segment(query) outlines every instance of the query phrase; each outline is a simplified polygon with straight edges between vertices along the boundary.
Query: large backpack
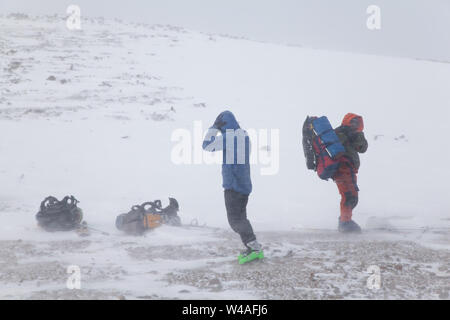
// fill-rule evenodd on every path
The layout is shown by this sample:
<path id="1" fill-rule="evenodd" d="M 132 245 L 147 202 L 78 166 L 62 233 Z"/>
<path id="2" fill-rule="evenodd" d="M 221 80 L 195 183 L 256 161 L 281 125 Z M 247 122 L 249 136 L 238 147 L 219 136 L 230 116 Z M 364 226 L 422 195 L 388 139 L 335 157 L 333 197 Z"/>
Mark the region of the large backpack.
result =
<path id="1" fill-rule="evenodd" d="M 133 235 L 140 235 L 146 232 L 146 231 L 154 229 L 164 224 L 179 226 L 181 223 L 179 216 L 177 214 L 179 207 L 178 202 L 173 198 L 169 198 L 170 203 L 166 208 L 162 208 L 161 201 L 157 200 L 152 202 L 146 202 L 140 205 L 133 206 L 129 212 L 119 215 L 116 219 L 116 227 L 120 230 Z"/>
<path id="2" fill-rule="evenodd" d="M 57 198 L 50 196 L 41 201 L 40 209 L 36 216 L 38 225 L 47 231 L 66 231 L 78 229 L 83 219 L 83 213 L 81 209 L 76 206 L 79 202 L 74 196 L 66 196 L 60 202 Z"/>
<path id="3" fill-rule="evenodd" d="M 318 175 L 321 179 L 326 180 L 333 177 L 340 165 L 339 158 L 346 151 L 331 125 L 327 117 L 310 117 L 308 116 L 303 125 L 303 138 L 302 142 L 307 166 L 308 169 L 316 171 Z"/>

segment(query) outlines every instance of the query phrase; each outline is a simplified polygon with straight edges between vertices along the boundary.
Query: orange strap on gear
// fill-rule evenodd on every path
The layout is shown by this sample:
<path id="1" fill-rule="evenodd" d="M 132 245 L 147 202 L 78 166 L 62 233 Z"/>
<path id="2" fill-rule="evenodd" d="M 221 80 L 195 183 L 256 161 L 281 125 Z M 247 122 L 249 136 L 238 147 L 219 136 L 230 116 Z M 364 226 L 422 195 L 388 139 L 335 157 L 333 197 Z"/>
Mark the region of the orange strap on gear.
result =
<path id="1" fill-rule="evenodd" d="M 158 227 L 161 226 L 162 222 L 162 219 L 160 215 L 158 214 L 145 214 L 144 217 L 144 227 L 147 229 L 153 229 Z"/>

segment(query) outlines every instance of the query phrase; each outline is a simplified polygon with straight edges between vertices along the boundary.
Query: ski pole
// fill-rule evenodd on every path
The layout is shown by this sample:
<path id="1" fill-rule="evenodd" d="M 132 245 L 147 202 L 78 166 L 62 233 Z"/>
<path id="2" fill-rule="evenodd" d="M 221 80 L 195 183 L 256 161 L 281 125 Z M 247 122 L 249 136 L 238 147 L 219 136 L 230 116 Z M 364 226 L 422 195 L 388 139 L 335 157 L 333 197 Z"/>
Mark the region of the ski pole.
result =
<path id="1" fill-rule="evenodd" d="M 89 226 L 88 225 L 88 229 L 93 230 L 91 231 L 96 231 L 102 234 L 103 235 L 110 236 L 110 234 L 106 232 L 93 228 Z"/>

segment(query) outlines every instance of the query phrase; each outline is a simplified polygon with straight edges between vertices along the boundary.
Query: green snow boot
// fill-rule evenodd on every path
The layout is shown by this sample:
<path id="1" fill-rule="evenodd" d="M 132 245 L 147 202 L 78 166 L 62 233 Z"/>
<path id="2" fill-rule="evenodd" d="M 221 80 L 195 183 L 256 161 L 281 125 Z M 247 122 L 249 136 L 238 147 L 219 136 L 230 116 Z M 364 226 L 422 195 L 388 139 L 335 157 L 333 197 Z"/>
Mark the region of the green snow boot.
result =
<path id="1" fill-rule="evenodd" d="M 243 264 L 247 263 L 256 259 L 262 259 L 264 258 L 264 254 L 262 248 L 262 246 L 255 240 L 246 244 L 247 250 L 239 255 L 238 258 L 239 264 Z"/>
<path id="2" fill-rule="evenodd" d="M 238 256 L 238 260 L 240 265 L 247 263 L 256 259 L 262 259 L 264 258 L 264 254 L 262 250 L 258 251 L 254 251 L 243 253 Z"/>

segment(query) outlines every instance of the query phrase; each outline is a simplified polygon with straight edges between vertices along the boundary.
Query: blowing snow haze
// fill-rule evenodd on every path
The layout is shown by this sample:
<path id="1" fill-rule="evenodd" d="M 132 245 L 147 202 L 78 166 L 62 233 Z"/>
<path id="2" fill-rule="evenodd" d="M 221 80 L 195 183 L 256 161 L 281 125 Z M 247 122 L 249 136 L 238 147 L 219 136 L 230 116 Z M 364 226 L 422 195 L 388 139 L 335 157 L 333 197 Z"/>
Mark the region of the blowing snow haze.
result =
<path id="1" fill-rule="evenodd" d="M 80 7 L 82 17 L 94 17 L 117 18 L 150 24 L 172 24 L 207 33 L 221 33 L 263 41 L 311 47 L 321 49 L 344 51 L 390 56 L 398 56 L 443 61 L 450 61 L 450 2 L 446 0 L 400 0 L 396 1 L 380 0 L 343 0 L 339 1 L 325 0 L 316 1 L 294 0 L 250 0 L 244 1 L 236 0 L 220 1 L 198 0 L 183 1 L 175 0 L 131 0 L 127 1 L 47 0 L 36 2 L 18 0 L 14 1 L 1 1 L 0 12 L 5 13 L 19 12 L 33 15 L 52 14 L 65 14 L 68 6 L 74 3 Z M 373 4 L 380 8 L 381 30 L 368 30 L 366 23 L 369 14 L 365 11 Z"/>
<path id="2" fill-rule="evenodd" d="M 450 104 L 450 63 L 437 63 L 428 60 L 450 61 L 446 38 L 448 6 L 442 1 L 399 1 L 371 3 L 364 1 L 309 1 L 243 1 L 73 1 L 0 1 L 0 258 L 0 299 L 191 299 L 195 300 L 276 299 L 450 299 L 450 199 L 448 192 L 450 153 L 445 141 L 449 134 Z M 306 116 L 325 115 L 331 123 L 321 122 L 329 142 L 337 143 L 329 127 L 335 127 L 342 140 L 351 139 L 337 183 L 323 180 L 305 166 L 305 156 L 304 123 Z M 222 153 L 218 164 L 202 149 L 203 132 L 215 124 L 217 128 L 237 127 L 228 117 L 217 117 L 225 110 L 232 111 L 240 127 L 249 133 L 255 164 L 222 171 Z M 372 32 L 366 28 L 367 5 L 378 4 L 381 9 L 381 30 Z M 65 24 L 68 4 L 81 7 L 81 30 L 73 30 Z M 84 217 L 69 203 L 44 201 L 50 195 L 60 199 L 69 194 L 77 198 Z M 139 210 L 159 198 L 166 218 Z M 274 162 L 275 174 L 262 174 Z M 358 223 L 363 232 L 349 235 Z M 166 223 L 178 216 L 182 225 Z M 240 250 L 253 251 L 238 259 Z M 65 231 L 46 232 L 63 226 Z"/>

